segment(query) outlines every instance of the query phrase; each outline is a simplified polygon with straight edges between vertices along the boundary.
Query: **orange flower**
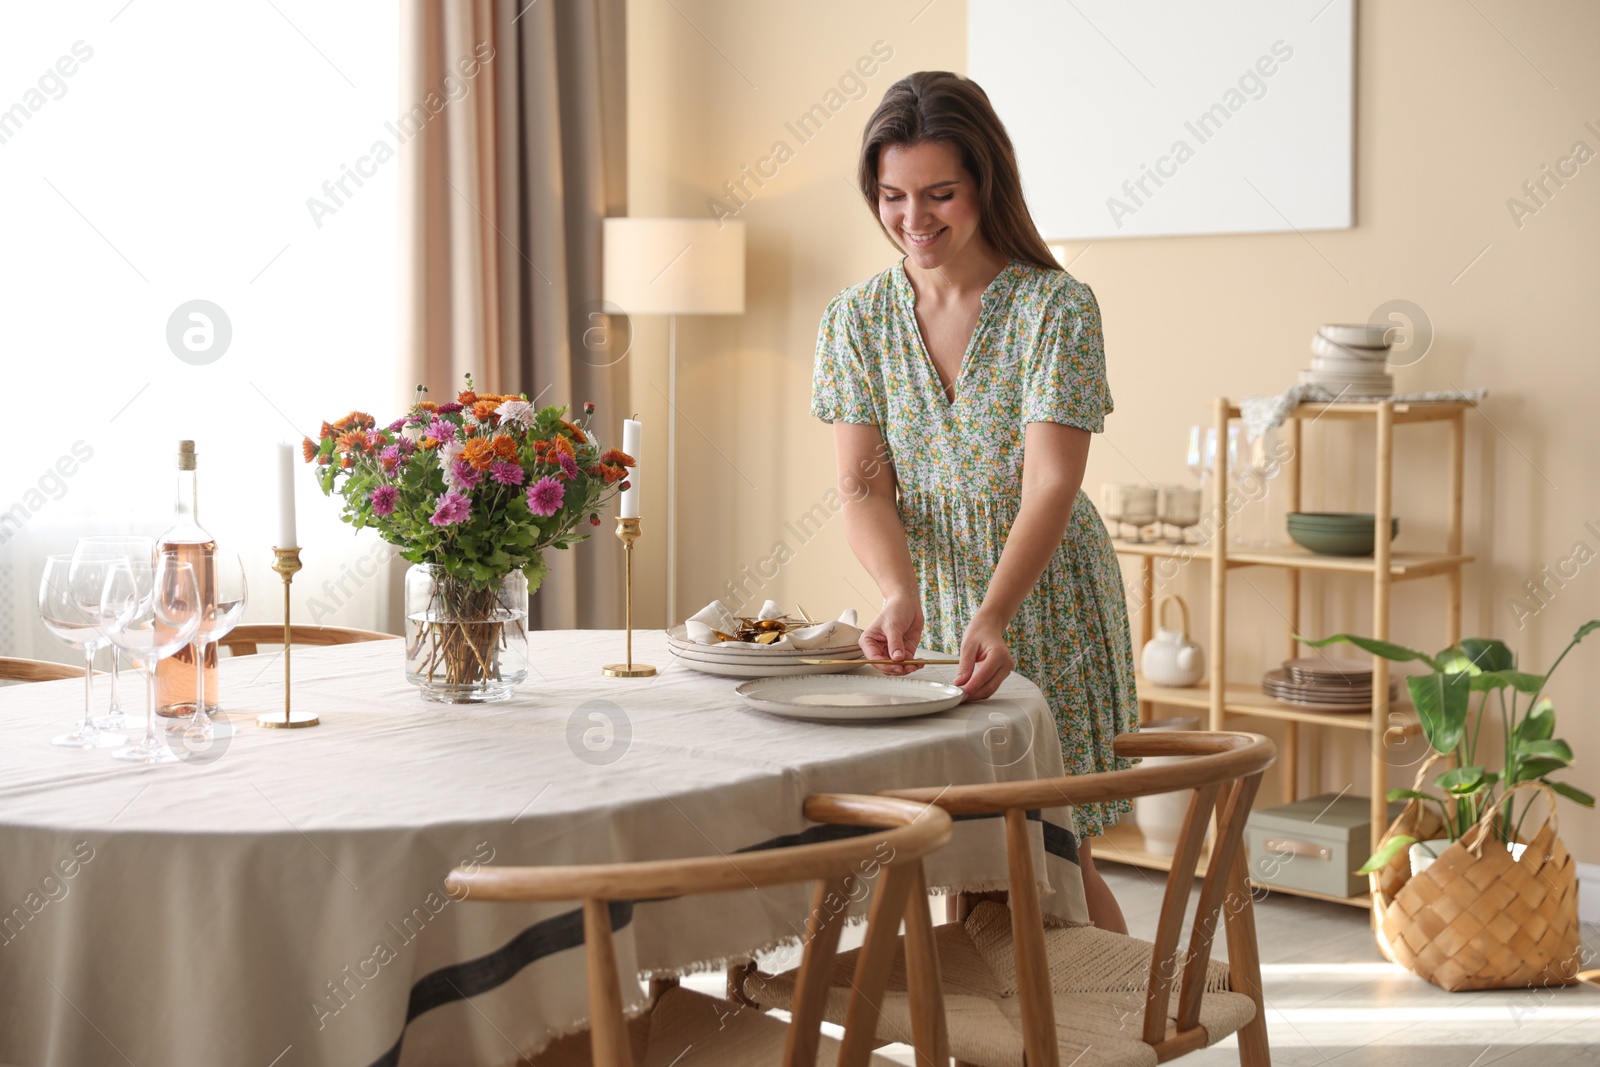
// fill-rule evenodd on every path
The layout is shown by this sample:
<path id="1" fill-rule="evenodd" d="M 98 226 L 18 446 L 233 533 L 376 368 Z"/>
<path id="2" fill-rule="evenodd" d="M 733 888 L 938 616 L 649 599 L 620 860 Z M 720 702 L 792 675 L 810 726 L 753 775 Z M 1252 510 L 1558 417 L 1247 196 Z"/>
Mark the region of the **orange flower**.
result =
<path id="1" fill-rule="evenodd" d="M 573 440 L 579 443 L 586 443 L 588 439 L 582 430 L 574 424 L 564 419 L 561 422 L 562 426 L 571 436 Z"/>
<path id="2" fill-rule="evenodd" d="M 481 471 L 488 469 L 495 459 L 495 455 L 492 443 L 487 439 L 479 437 L 469 440 L 464 446 L 460 454 L 460 458 L 468 462 L 476 469 Z"/>
<path id="3" fill-rule="evenodd" d="M 419 409 L 430 413 L 437 411 L 438 406 L 436 403 L 429 401 L 422 401 L 417 405 Z"/>
<path id="4" fill-rule="evenodd" d="M 563 436 L 558 435 L 552 439 L 551 444 L 552 450 L 570 457 L 576 458 L 576 452 L 570 440 Z"/>
<path id="5" fill-rule="evenodd" d="M 397 465 L 397 460 L 393 457 L 385 457 L 380 460 L 380 465 L 385 472 L 392 473 L 395 469 Z"/>
<path id="6" fill-rule="evenodd" d="M 341 434 L 336 442 L 336 450 L 345 453 L 360 453 L 366 451 L 369 445 L 367 434 L 362 430 L 353 430 Z"/>
<path id="7" fill-rule="evenodd" d="M 471 407 L 476 403 L 479 398 L 479 394 L 469 389 L 463 391 L 458 394 L 457 401 L 465 407 Z"/>
<path id="8" fill-rule="evenodd" d="M 492 445 L 495 456 L 513 462 L 518 461 L 518 447 L 514 439 L 504 434 L 498 434 L 492 440 Z"/>
<path id="9" fill-rule="evenodd" d="M 337 431 L 326 421 L 322 421 L 319 433 L 319 438 L 327 438 L 336 435 Z"/>
<path id="10" fill-rule="evenodd" d="M 608 485 L 621 480 L 627 476 L 627 471 L 624 467 L 614 464 L 607 463 L 601 464 L 604 481 Z"/>
<path id="11" fill-rule="evenodd" d="M 320 465 L 329 465 L 331 462 L 331 456 L 327 455 L 319 455 L 316 462 Z"/>
<path id="12" fill-rule="evenodd" d="M 498 418 L 495 414 L 495 410 L 499 405 L 499 401 L 494 398 L 479 397 L 471 406 L 473 416 L 481 422 L 498 423 Z"/>
<path id="13" fill-rule="evenodd" d="M 637 465 L 635 459 L 619 449 L 612 448 L 601 454 L 600 462 L 630 467 Z"/>
<path id="14" fill-rule="evenodd" d="M 354 456 L 347 453 L 340 458 L 340 466 L 345 469 L 349 469 L 353 466 L 355 461 Z"/>
<path id="15" fill-rule="evenodd" d="M 440 443 L 438 439 L 431 436 L 426 436 L 420 441 L 419 446 L 422 450 L 431 450 L 437 448 Z"/>
<path id="16" fill-rule="evenodd" d="M 375 426 L 375 419 L 370 415 L 357 411 L 352 411 L 348 415 L 334 423 L 334 428 L 338 430 L 365 429 Z"/>
<path id="17" fill-rule="evenodd" d="M 303 438 L 302 447 L 304 462 L 311 463 L 316 456 L 318 451 L 318 445 L 312 441 L 309 437 Z"/>

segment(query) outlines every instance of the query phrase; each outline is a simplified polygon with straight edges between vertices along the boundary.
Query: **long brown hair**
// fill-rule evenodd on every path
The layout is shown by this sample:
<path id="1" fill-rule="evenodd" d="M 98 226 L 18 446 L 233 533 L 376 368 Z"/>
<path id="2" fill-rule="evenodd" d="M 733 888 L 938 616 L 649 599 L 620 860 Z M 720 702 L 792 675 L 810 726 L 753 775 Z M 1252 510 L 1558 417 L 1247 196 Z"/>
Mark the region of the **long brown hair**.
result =
<path id="1" fill-rule="evenodd" d="M 999 254 L 1051 270 L 1063 269 L 1040 236 L 1024 200 L 1013 144 L 985 93 L 977 83 L 952 72 L 923 71 L 911 74 L 890 86 L 864 129 L 858 169 L 859 188 L 880 225 L 878 167 L 881 150 L 891 146 L 909 146 L 929 141 L 949 143 L 959 149 L 964 166 L 977 182 L 981 234 Z"/>

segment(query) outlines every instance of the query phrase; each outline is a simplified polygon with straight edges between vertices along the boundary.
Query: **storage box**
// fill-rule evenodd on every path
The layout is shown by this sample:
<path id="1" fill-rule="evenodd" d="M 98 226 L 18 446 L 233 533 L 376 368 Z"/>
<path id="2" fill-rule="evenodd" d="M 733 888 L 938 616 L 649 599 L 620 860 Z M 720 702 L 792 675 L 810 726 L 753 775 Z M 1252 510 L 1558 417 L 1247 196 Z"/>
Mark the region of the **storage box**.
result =
<path id="1" fill-rule="evenodd" d="M 1370 856 L 1370 799 L 1364 796 L 1327 794 L 1252 812 L 1247 819 L 1246 836 L 1251 880 L 1262 884 L 1311 891 L 1342 898 L 1367 892 L 1367 877 L 1354 873 Z M 1389 805 L 1390 821 L 1403 809 L 1403 802 Z"/>

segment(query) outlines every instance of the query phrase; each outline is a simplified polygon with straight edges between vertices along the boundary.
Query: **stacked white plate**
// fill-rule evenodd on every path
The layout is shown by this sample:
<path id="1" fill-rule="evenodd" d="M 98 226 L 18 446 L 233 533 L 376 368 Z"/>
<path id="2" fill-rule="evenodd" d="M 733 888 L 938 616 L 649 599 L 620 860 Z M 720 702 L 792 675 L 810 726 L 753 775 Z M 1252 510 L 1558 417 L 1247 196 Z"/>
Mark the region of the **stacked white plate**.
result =
<path id="1" fill-rule="evenodd" d="M 669 652 L 690 669 L 724 677 L 751 679 L 833 674 L 856 669 L 857 664 L 850 662 L 838 664 L 810 664 L 798 662 L 803 659 L 823 659 L 858 660 L 865 657 L 858 644 L 816 648 L 773 647 L 751 643 L 707 645 L 688 640 L 685 626 L 680 624 L 667 631 Z"/>
<path id="2" fill-rule="evenodd" d="M 1337 394 L 1350 397 L 1368 397 L 1389 396 L 1393 394 L 1393 377 L 1386 371 L 1389 346 L 1388 332 L 1392 327 L 1362 324 L 1329 324 L 1321 327 L 1310 343 L 1313 354 L 1311 369 L 1300 372 L 1301 384 L 1314 384 Z"/>

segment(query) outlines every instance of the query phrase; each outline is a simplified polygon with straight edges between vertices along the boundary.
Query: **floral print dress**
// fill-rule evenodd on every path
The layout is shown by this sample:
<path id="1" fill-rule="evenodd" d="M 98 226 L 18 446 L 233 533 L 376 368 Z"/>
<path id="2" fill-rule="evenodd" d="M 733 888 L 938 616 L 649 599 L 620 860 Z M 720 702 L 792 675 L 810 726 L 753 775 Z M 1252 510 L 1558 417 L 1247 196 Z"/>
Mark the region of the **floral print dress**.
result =
<path id="1" fill-rule="evenodd" d="M 827 421 L 877 425 L 887 444 L 898 481 L 898 510 L 916 568 L 926 625 L 922 644 L 941 653 L 957 655 L 965 629 L 982 601 L 1020 504 L 1025 425 L 1049 421 L 1100 433 L 1112 403 L 1106 379 L 1100 316 L 1092 290 L 1066 273 L 1012 259 L 982 294 L 979 319 L 959 370 L 953 401 L 946 395 L 915 318 L 915 293 L 902 263 L 840 294 L 827 308 L 820 327 L 813 377 L 812 414 Z M 1113 755 L 1115 735 L 1136 728 L 1137 708 L 1131 641 L 1121 572 L 1106 529 L 1087 494 L 1078 491 L 1065 538 L 1005 633 L 1019 671 L 1042 688 L 1056 719 L 1069 775 L 1126 768 L 1132 764 Z M 1130 802 L 1076 807 L 1075 825 L 1080 835 L 1101 835 Z"/>

